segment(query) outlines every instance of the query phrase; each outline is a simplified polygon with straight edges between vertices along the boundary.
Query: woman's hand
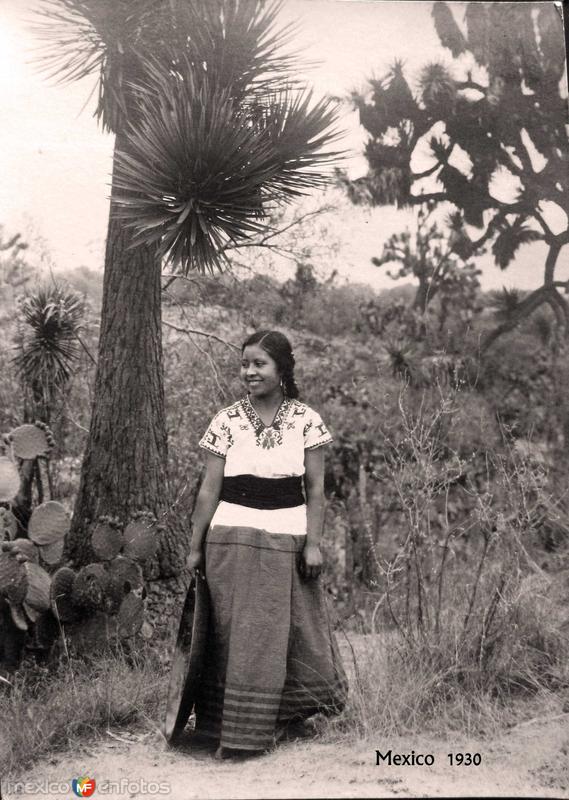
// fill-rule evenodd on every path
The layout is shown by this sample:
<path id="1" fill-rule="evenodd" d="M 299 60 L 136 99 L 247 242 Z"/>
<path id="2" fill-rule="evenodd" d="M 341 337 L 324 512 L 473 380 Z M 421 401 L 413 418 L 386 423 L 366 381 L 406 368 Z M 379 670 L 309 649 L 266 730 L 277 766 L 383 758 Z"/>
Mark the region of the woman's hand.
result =
<path id="1" fill-rule="evenodd" d="M 203 550 L 201 547 L 199 550 L 190 550 L 186 563 L 191 575 L 195 577 L 196 571 L 199 571 L 203 574 L 205 570 L 205 560 Z"/>
<path id="2" fill-rule="evenodd" d="M 321 571 L 323 562 L 322 554 L 319 545 L 307 545 L 304 546 L 301 558 L 301 571 L 304 576 L 309 579 L 318 577 Z"/>

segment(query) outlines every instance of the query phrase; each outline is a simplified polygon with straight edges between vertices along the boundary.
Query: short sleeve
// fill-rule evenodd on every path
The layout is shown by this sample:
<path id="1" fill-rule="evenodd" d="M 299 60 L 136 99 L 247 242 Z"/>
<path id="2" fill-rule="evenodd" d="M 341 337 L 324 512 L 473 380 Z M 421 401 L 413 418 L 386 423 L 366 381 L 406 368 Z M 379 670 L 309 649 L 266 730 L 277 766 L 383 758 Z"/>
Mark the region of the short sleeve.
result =
<path id="1" fill-rule="evenodd" d="M 333 441 L 332 436 L 318 413 L 310 408 L 304 428 L 304 449 L 315 449 Z"/>
<path id="2" fill-rule="evenodd" d="M 231 432 L 225 414 L 222 410 L 214 417 L 200 441 L 199 446 L 204 449 L 221 457 L 225 458 L 228 450 L 232 442 Z"/>

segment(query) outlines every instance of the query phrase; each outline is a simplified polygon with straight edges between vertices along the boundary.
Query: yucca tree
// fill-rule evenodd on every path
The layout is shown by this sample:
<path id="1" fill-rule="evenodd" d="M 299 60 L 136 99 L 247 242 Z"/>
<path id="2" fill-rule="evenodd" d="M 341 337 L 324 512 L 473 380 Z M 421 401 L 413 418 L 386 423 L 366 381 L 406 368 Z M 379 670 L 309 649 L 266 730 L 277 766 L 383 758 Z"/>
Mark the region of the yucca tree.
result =
<path id="1" fill-rule="evenodd" d="M 258 231 L 271 207 L 324 182 L 326 155 L 321 150 L 333 137 L 334 111 L 327 101 L 315 102 L 289 77 L 296 62 L 286 51 L 290 30 L 278 26 L 279 5 L 258 0 L 45 0 L 39 31 L 46 39 L 45 66 L 58 79 L 72 81 L 95 73 L 98 78 L 97 116 L 104 127 L 116 134 L 111 204 L 106 250 L 100 341 L 92 418 L 74 516 L 70 553 L 77 562 L 85 558 L 85 526 L 102 512 L 124 519 L 132 509 L 147 508 L 168 524 L 160 557 L 160 578 L 171 578 L 168 590 L 183 591 L 180 574 L 187 545 L 187 523 L 180 525 L 168 512 L 167 452 L 162 363 L 160 277 L 165 263 L 178 270 L 212 270 L 221 265 L 227 246 Z"/>
<path id="2" fill-rule="evenodd" d="M 84 311 L 83 300 L 75 293 L 55 284 L 40 287 L 26 294 L 19 303 L 17 352 L 13 360 L 25 393 L 24 415 L 26 421 L 40 420 L 49 424 L 59 395 L 63 392 L 73 372 L 74 364 L 79 356 L 78 336 L 82 323 Z"/>
<path id="3" fill-rule="evenodd" d="M 567 110 L 563 24 L 553 3 L 485 3 L 451 4 L 436 2 L 433 7 L 434 24 L 442 46 L 456 59 L 452 69 L 441 63 L 426 64 L 419 75 L 416 91 L 411 88 L 400 61 L 395 63 L 384 79 L 371 81 L 371 97 L 354 96 L 362 124 L 370 135 L 365 152 L 369 167 L 368 174 L 355 182 L 342 178 L 353 201 L 375 205 L 392 204 L 402 207 L 426 203 L 453 203 L 462 221 L 462 230 L 455 228 L 465 259 L 478 252 L 483 245 L 491 245 L 497 267 L 504 269 L 513 262 L 518 248 L 529 242 L 543 241 L 547 247 L 542 286 L 525 297 L 514 312 L 485 338 L 484 348 L 542 304 L 551 306 L 561 330 L 569 335 L 569 305 L 560 290 L 569 288 L 569 283 L 555 280 L 555 270 L 562 248 L 569 243 L 569 229 L 548 224 L 547 207 L 556 206 L 559 220 L 569 213 L 569 149 L 565 125 Z M 493 182 L 497 176 L 516 193 L 510 201 L 501 200 Z M 468 235 L 463 225 L 478 228 L 480 233 Z M 463 28 L 456 24 L 463 15 Z"/>

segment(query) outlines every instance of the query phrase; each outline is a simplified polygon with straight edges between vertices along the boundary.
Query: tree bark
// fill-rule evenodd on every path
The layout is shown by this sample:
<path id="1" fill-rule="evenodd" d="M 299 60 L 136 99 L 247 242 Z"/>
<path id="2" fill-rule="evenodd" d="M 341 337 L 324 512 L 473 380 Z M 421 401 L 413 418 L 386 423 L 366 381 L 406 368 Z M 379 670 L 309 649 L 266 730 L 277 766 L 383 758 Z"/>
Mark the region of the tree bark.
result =
<path id="1" fill-rule="evenodd" d="M 117 517 L 124 525 L 135 510 L 150 510 L 167 528 L 162 532 L 159 559 L 151 567 L 149 575 L 153 580 L 168 578 L 168 586 L 152 587 L 150 593 L 154 606 L 166 605 L 166 596 L 182 594 L 185 587 L 182 575 L 183 556 L 186 547 L 185 533 L 176 520 L 168 518 L 169 494 L 167 475 L 167 440 L 164 393 L 161 320 L 161 264 L 156 249 L 145 246 L 132 246 L 132 233 L 116 215 L 116 205 L 112 198 L 106 247 L 100 334 L 91 422 L 67 547 L 67 554 L 76 566 L 88 563 L 92 558 L 89 536 L 89 525 L 103 514 Z M 115 151 L 128 149 L 128 142 L 123 131 L 116 134 Z M 164 620 L 158 607 L 152 617 Z"/>

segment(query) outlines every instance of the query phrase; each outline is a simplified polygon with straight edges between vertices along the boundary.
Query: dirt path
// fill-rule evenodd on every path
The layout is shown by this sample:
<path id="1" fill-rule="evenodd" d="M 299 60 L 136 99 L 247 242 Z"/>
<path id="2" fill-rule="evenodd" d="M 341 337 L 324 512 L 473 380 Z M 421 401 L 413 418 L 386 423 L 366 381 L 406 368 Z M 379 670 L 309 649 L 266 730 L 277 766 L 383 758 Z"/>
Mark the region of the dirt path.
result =
<path id="1" fill-rule="evenodd" d="M 271 754 L 243 762 L 216 762 L 209 750 L 197 749 L 187 752 L 169 750 L 157 735 L 147 735 L 143 740 L 128 742 L 121 733 L 121 739 L 111 737 L 94 747 L 39 765 L 23 779 L 29 783 L 25 790 L 3 786 L 3 799 L 48 797 L 52 800 L 67 800 L 74 796 L 69 787 L 71 779 L 78 776 L 94 777 L 98 785 L 93 797 L 171 797 L 181 800 L 216 798 L 344 798 L 454 796 L 569 797 L 569 716 L 520 726 L 490 743 L 462 740 L 438 742 L 419 737 L 413 739 L 333 744 L 305 740 L 283 744 Z M 376 748 L 383 753 L 432 753 L 436 759 L 433 766 L 390 766 L 384 761 L 376 767 Z M 450 766 L 447 756 L 450 751 L 481 753 L 481 766 Z"/>

